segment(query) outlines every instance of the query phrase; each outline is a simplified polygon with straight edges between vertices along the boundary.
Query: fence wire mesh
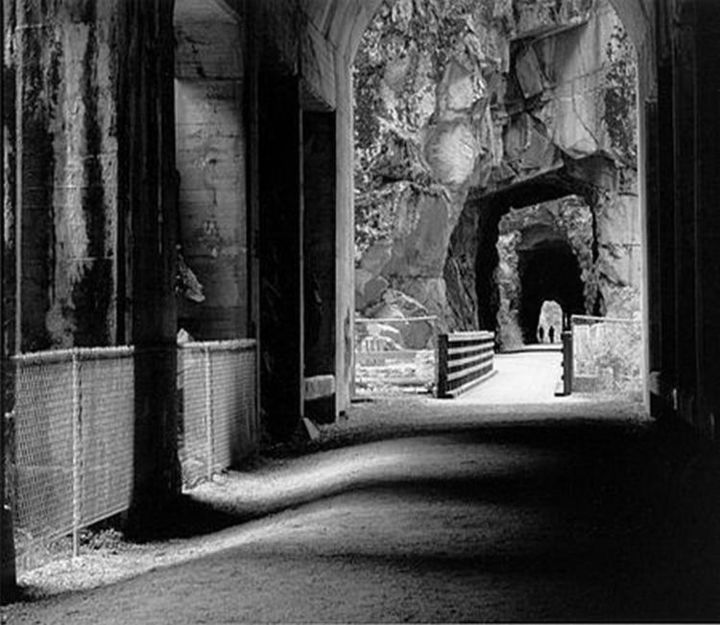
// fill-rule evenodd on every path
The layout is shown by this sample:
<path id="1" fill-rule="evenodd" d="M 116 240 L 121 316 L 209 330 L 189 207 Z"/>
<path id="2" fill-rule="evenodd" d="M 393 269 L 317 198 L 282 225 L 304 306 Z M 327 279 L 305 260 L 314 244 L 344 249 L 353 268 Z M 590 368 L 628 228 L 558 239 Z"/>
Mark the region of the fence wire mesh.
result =
<path id="1" fill-rule="evenodd" d="M 371 319 L 357 319 L 355 323 L 356 334 L 355 351 L 355 392 L 356 396 L 408 391 L 431 391 L 436 383 L 437 359 L 437 319 L 433 317 L 417 317 L 413 318 Z"/>
<path id="2" fill-rule="evenodd" d="M 625 393 L 639 396 L 642 392 L 642 356 L 643 348 L 642 323 L 638 320 L 573 315 L 572 320 L 573 342 L 573 391 L 591 393 Z"/>
<path id="3" fill-rule="evenodd" d="M 81 374 L 80 379 L 82 430 L 81 442 L 82 464 L 82 505 L 80 521 L 81 525 L 88 525 L 124 510 L 130 505 L 133 478 L 134 410 L 133 364 L 132 353 L 118 352 L 109 357 L 97 357 L 81 361 Z"/>
<path id="4" fill-rule="evenodd" d="M 39 360 L 18 360 L 16 379 L 17 386 L 14 423 L 15 459 L 9 481 L 10 500 L 15 502 L 16 526 L 19 552 L 36 537 L 50 538 L 64 533 L 73 528 L 74 450 L 73 395 L 73 361 L 45 361 Z"/>
<path id="5" fill-rule="evenodd" d="M 133 390 L 133 354 L 130 347 L 96 349 L 81 349 L 21 355 L 16 358 L 16 396 L 13 425 L 15 446 L 9 488 L 15 507 L 16 540 L 20 568 L 31 567 L 33 547 L 118 513 L 128 507 L 132 488 L 134 395 Z"/>
<path id="6" fill-rule="evenodd" d="M 60 537 L 73 534 L 75 549 L 79 530 L 130 508 L 134 476 L 134 457 L 136 369 L 138 358 L 161 358 L 167 363 L 167 353 L 137 352 L 132 347 L 90 348 L 25 354 L 15 357 L 15 404 L 11 426 L 7 483 L 9 498 L 13 503 L 18 569 L 32 569 L 43 546 Z M 240 340 L 183 345 L 178 348 L 179 450 L 185 484 L 194 483 L 230 466 L 256 448 L 259 429 L 255 404 L 256 380 L 255 341 Z"/>
<path id="7" fill-rule="evenodd" d="M 180 449 L 184 484 L 189 486 L 209 477 L 215 472 L 225 469 L 251 452 L 257 444 L 259 427 L 255 405 L 256 373 L 256 342 L 249 340 L 206 343 L 186 343 L 181 346 L 179 361 L 179 387 L 182 393 L 182 418 L 183 430 Z"/>

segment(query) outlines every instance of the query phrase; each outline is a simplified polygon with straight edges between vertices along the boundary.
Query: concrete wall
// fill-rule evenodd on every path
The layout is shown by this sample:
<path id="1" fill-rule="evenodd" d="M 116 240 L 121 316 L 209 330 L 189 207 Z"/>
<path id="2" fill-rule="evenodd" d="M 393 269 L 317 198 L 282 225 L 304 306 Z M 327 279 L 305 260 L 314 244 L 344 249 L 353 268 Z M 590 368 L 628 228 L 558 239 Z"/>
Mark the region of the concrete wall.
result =
<path id="1" fill-rule="evenodd" d="M 18 351 L 133 343 L 139 348 L 135 366 L 135 460 L 134 510 L 149 514 L 179 487 L 176 450 L 175 353 L 176 310 L 173 291 L 176 225 L 173 187 L 174 157 L 173 97 L 171 82 L 173 53 L 172 4 L 170 0 L 73 2 L 61 1 L 19 0 L 5 3 L 7 19 L 5 69 L 6 84 L 16 95 L 5 99 L 8 162 L 5 214 L 16 256 L 17 282 L 14 292 L 16 313 L 15 336 L 4 339 Z"/>
<path id="2" fill-rule="evenodd" d="M 179 298 L 179 325 L 199 340 L 242 338 L 248 336 L 250 322 L 246 180 L 246 137 L 244 67 L 244 22 L 213 1 L 203 4 L 182 0 L 177 2 L 175 11 L 176 57 L 175 103 L 177 166 L 179 177 L 179 239 L 183 258 L 202 286 L 203 301 L 186 297 Z"/>
<path id="3" fill-rule="evenodd" d="M 78 345 L 104 345 L 116 342 L 121 331 L 118 290 L 122 270 L 116 250 L 121 239 L 118 188 L 118 140 L 116 125 L 119 112 L 114 93 L 119 77 L 119 63 L 115 52 L 123 36 L 116 20 L 118 10 L 114 2 L 99 2 L 84 10 L 69 3 L 56 3 L 47 11 L 43 2 L 20 0 L 5 8 L 11 22 L 9 36 L 14 55 L 8 59 L 16 93 L 14 112 L 17 125 L 10 129 L 10 165 L 15 163 L 17 177 L 12 180 L 7 196 L 16 202 L 14 208 L 20 278 L 17 313 L 19 346 L 22 351 Z"/>

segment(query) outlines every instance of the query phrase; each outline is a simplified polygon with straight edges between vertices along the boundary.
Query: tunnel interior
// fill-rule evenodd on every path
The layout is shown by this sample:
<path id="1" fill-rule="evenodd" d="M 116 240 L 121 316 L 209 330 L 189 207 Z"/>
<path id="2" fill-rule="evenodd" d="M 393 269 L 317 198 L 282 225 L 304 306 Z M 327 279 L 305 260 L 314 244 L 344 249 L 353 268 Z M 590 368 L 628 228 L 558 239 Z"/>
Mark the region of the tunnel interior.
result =
<path id="1" fill-rule="evenodd" d="M 566 241 L 554 239 L 545 239 L 529 247 L 518 249 L 519 260 L 518 267 L 521 290 L 519 312 L 519 321 L 525 343 L 533 343 L 537 341 L 537 330 L 542 306 L 545 301 L 554 300 L 561 306 L 564 314 L 583 314 L 584 308 L 583 283 L 581 277 L 581 272 L 577 259 L 570 246 Z"/>
<path id="2" fill-rule="evenodd" d="M 594 262 L 595 252 L 592 248 L 591 210 L 582 195 L 582 190 L 542 178 L 534 183 L 514 186 L 480 200 L 476 206 L 478 212 L 475 274 L 480 328 L 497 332 L 500 348 L 507 333 L 503 331 L 503 325 L 511 321 L 523 344 L 537 343 L 537 330 L 543 301 L 557 301 L 565 315 L 586 313 L 587 289 L 583 279 L 582 267 Z M 586 214 L 583 223 L 588 232 L 581 232 L 565 211 L 554 208 L 563 205 L 572 205 L 574 215 Z M 507 234 L 513 234 L 518 239 L 512 245 L 512 259 L 501 251 L 504 238 L 507 245 Z M 578 253 L 587 256 L 581 264 Z M 516 266 L 508 271 L 508 261 Z M 575 249 L 579 244 L 585 252 Z"/>

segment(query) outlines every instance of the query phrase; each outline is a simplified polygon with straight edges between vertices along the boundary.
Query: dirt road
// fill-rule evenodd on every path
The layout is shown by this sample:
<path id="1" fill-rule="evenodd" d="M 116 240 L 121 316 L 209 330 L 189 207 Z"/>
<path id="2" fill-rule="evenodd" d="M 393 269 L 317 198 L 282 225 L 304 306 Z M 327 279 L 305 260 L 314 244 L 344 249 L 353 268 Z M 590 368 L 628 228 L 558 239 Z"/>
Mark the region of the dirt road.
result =
<path id="1" fill-rule="evenodd" d="M 379 440 L 330 450 L 288 462 L 270 475 L 230 476 L 198 493 L 200 500 L 224 502 L 228 513 L 243 517 L 253 508 L 279 506 L 282 497 L 294 507 L 220 531 L 211 537 L 212 547 L 176 566 L 164 567 L 108 587 L 15 606 L 7 611 L 8 623 L 116 624 L 120 623 L 373 622 L 717 620 L 720 616 L 720 510 L 717 453 L 705 453 L 678 431 L 669 432 L 624 411 L 579 403 L 498 413 L 431 402 L 402 404 L 384 412 L 390 424 Z M 414 427 L 415 435 L 408 436 L 404 427 Z"/>

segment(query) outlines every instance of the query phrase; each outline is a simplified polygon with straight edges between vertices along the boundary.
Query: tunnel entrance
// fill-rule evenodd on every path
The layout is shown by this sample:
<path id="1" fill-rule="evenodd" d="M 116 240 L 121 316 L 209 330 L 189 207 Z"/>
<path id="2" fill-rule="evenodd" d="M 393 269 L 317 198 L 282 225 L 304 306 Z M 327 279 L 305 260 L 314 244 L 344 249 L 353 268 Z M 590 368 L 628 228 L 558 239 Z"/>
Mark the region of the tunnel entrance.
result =
<path id="1" fill-rule="evenodd" d="M 476 276 L 479 321 L 485 329 L 497 332 L 497 345 L 502 349 L 512 349 L 537 342 L 537 327 L 543 301 L 557 301 L 565 315 L 594 313 L 603 302 L 599 286 L 597 239 L 594 213 L 583 196 L 569 195 L 530 206 L 506 209 L 499 219 L 491 219 L 484 215 L 503 213 L 501 197 L 496 197 L 492 203 L 476 208 L 482 214 L 478 217 Z M 490 246 L 484 241 L 491 241 L 495 244 Z M 556 189 L 557 196 L 563 189 Z"/>
<path id="2" fill-rule="evenodd" d="M 576 257 L 568 243 L 563 241 L 544 240 L 531 247 L 519 249 L 519 277 L 521 292 L 519 322 L 524 342 L 528 344 L 538 342 L 537 330 L 543 303 L 547 300 L 553 300 L 559 303 L 566 314 L 580 314 L 584 313 L 583 290 L 580 268 Z"/>
<path id="3" fill-rule="evenodd" d="M 486 23 L 482 12 L 454 5 L 436 8 L 420 1 L 402 12 L 383 5 L 362 38 L 355 61 L 356 316 L 366 321 L 376 319 L 389 300 L 438 319 L 438 332 L 494 331 L 499 350 L 535 343 L 543 302 L 555 301 L 567 315 L 606 315 L 627 320 L 640 310 L 643 284 L 641 250 L 641 211 L 638 204 L 635 131 L 636 74 L 635 50 L 612 7 L 603 0 L 584 14 L 582 24 L 559 22 L 546 30 L 526 29 L 521 18 L 512 37 L 500 32 L 504 56 L 492 57 L 497 48 L 487 49 L 479 60 L 463 46 L 436 49 L 460 38 L 452 24 L 479 24 L 478 32 L 491 32 L 496 23 Z M 429 19 L 434 20 L 439 37 L 418 35 Z M 393 312 L 408 320 L 408 312 L 398 304 Z M 479 38 L 478 50 L 490 42 Z"/>

